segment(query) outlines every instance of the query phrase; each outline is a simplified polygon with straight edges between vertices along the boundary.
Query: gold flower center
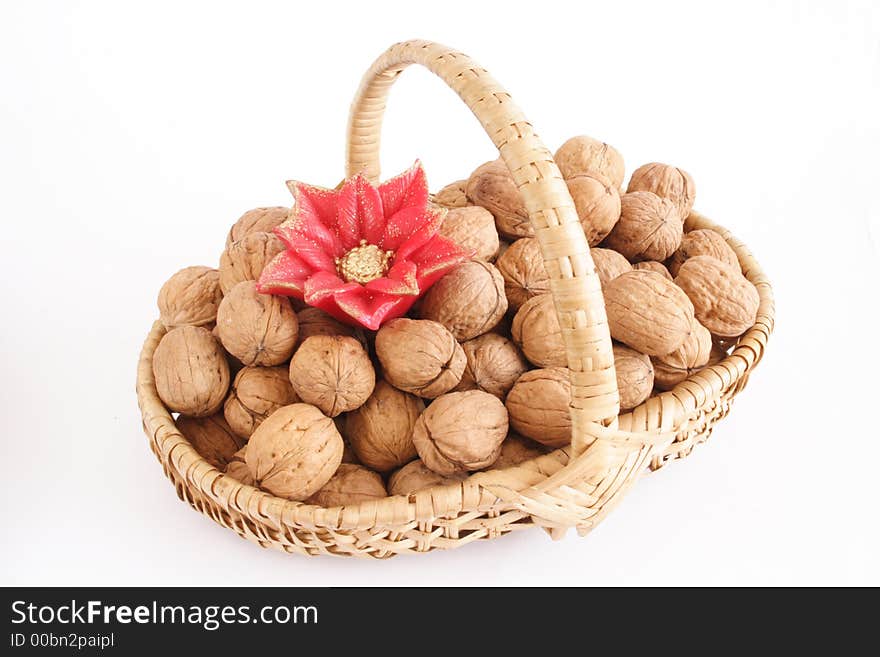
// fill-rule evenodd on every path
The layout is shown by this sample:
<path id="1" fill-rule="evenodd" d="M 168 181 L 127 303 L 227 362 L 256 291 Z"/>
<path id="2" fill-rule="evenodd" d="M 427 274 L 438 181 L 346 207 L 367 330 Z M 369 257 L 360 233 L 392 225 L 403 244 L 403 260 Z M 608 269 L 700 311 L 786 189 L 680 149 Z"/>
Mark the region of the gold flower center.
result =
<path id="1" fill-rule="evenodd" d="M 366 240 L 361 240 L 359 246 L 352 249 L 340 258 L 335 259 L 336 268 L 339 275 L 347 282 L 355 282 L 364 284 L 381 277 L 387 273 L 393 255 L 393 251 L 383 251 L 376 245 L 367 243 Z"/>

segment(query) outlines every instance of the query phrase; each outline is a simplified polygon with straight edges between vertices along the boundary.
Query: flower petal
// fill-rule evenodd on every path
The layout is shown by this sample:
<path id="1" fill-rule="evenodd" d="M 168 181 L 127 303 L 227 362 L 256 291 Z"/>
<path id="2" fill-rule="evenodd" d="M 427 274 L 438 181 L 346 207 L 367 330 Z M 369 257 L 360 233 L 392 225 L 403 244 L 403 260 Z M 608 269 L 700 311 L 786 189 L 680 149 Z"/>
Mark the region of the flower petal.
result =
<path id="1" fill-rule="evenodd" d="M 302 298 L 306 279 L 312 274 L 313 270 L 309 265 L 297 257 L 291 251 L 282 251 L 273 258 L 264 268 L 257 283 L 257 291 L 266 294 L 274 294 L 292 296 Z"/>
<path id="2" fill-rule="evenodd" d="M 386 217 L 383 210 L 383 204 L 378 191 L 364 176 L 357 176 L 356 181 L 358 209 L 360 223 L 361 237 L 371 244 L 378 244 L 384 233 L 386 222 Z"/>
<path id="3" fill-rule="evenodd" d="M 335 258 L 342 256 L 346 252 L 332 230 L 321 221 L 306 214 L 300 214 L 300 206 L 295 206 L 290 218 L 275 228 L 274 232 L 296 255 L 316 269 L 331 272 L 335 271 Z"/>
<path id="4" fill-rule="evenodd" d="M 425 173 L 420 161 L 416 160 L 413 166 L 403 173 L 388 180 L 380 185 L 378 190 L 386 217 L 390 217 L 407 207 L 423 208 L 427 205 L 428 197 L 428 185 Z"/>
<path id="5" fill-rule="evenodd" d="M 354 290 L 361 289 L 360 285 L 356 283 L 346 283 L 336 275 L 328 272 L 320 271 L 309 277 L 304 286 L 304 300 L 311 305 L 318 305 L 321 301 L 340 293 Z"/>
<path id="6" fill-rule="evenodd" d="M 377 330 L 381 324 L 390 319 L 403 316 L 416 300 L 418 296 L 397 296 L 370 291 L 360 286 L 358 290 L 352 290 L 334 295 L 334 300 L 340 311 L 348 315 L 348 322 L 353 321 L 371 330 Z"/>
<path id="7" fill-rule="evenodd" d="M 457 265 L 473 256 L 473 250 L 465 251 L 454 242 L 441 236 L 434 236 L 433 238 L 412 254 L 410 259 L 418 268 L 418 279 L 421 292 L 425 291 L 436 281 Z"/>
<path id="8" fill-rule="evenodd" d="M 417 277 L 417 269 L 416 265 L 408 261 L 397 259 L 384 277 L 378 278 L 365 284 L 366 289 L 375 292 L 379 292 L 391 295 L 418 295 L 420 291 L 419 283 Z"/>
<path id="9" fill-rule="evenodd" d="M 294 205 L 299 208 L 302 215 L 317 219 L 330 229 L 334 229 L 336 218 L 338 192 L 334 190 L 311 185 L 296 181 L 288 181 L 287 185 L 294 198 Z"/>
<path id="10" fill-rule="evenodd" d="M 407 233 L 408 237 L 394 249 L 396 258 L 409 259 L 410 255 L 428 243 L 437 233 L 446 214 L 447 210 L 428 208 L 423 210 L 422 216 L 413 221 L 412 229 Z M 405 210 L 394 216 L 393 220 L 409 211 Z"/>
<path id="11" fill-rule="evenodd" d="M 352 249 L 362 240 L 361 221 L 358 213 L 359 209 L 358 196 L 359 179 L 364 178 L 359 174 L 346 180 L 339 192 L 336 208 L 336 233 L 346 252 Z"/>

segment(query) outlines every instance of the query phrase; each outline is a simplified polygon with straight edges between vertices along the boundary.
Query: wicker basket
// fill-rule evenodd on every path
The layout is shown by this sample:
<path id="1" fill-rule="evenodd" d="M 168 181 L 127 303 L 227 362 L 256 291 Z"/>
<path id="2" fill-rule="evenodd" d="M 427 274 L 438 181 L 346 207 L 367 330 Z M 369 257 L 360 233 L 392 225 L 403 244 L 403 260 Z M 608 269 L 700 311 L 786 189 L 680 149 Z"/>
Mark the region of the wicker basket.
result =
<path id="1" fill-rule="evenodd" d="M 363 171 L 371 180 L 378 180 L 379 135 L 389 89 L 409 64 L 420 63 L 447 83 L 477 116 L 511 171 L 525 201 L 542 250 L 566 344 L 572 383 L 572 445 L 512 468 L 475 474 L 463 482 L 346 507 L 324 508 L 282 499 L 229 478 L 201 458 L 176 428 L 172 417 L 157 395 L 151 360 L 165 329 L 156 321 L 146 340 L 138 366 L 137 391 L 144 427 L 152 448 L 181 498 L 225 527 L 262 546 L 309 555 L 325 554 L 381 557 L 455 547 L 537 525 L 557 539 L 573 526 L 583 535 L 596 525 L 644 472 L 690 452 L 694 445 L 706 439 L 715 423 L 727 413 L 731 399 L 745 386 L 749 372 L 759 362 L 773 325 L 773 304 L 770 287 L 748 250 L 725 231 L 694 212 L 688 219 L 690 227 L 710 227 L 720 232 L 737 253 L 746 276 L 757 286 L 761 300 L 757 321 L 723 362 L 697 373 L 671 391 L 652 397 L 636 409 L 619 416 L 612 350 L 600 285 L 572 200 L 551 155 L 505 90 L 469 57 L 433 42 L 413 41 L 393 45 L 369 69 L 353 102 L 350 118 L 347 163 L 348 175 Z"/>

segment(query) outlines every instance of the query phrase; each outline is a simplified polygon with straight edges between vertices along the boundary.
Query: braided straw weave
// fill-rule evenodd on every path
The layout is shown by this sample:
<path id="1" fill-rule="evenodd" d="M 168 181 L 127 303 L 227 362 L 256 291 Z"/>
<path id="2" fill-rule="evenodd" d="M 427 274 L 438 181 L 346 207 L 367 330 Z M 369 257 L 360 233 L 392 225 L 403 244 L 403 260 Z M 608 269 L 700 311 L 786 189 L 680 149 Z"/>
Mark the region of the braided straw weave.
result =
<path id="1" fill-rule="evenodd" d="M 736 251 L 746 276 L 757 286 L 761 299 L 757 324 L 743 336 L 725 361 L 697 373 L 671 391 L 653 397 L 630 412 L 620 416 L 611 344 L 599 281 L 572 200 L 551 155 L 505 90 L 469 57 L 434 42 L 412 41 L 393 45 L 373 65 L 364 78 L 351 108 L 347 160 L 348 176 L 360 172 L 377 182 L 381 123 L 391 85 L 409 64 L 420 63 L 446 82 L 476 115 L 511 171 L 524 200 L 542 250 L 566 346 L 572 385 L 572 445 L 509 469 L 479 473 L 462 482 L 345 507 L 324 508 L 282 499 L 229 478 L 202 459 L 176 428 L 172 417 L 157 395 L 152 369 L 152 356 L 165 330 L 157 321 L 145 341 L 138 366 L 137 391 L 145 430 L 152 448 L 181 498 L 220 524 L 261 545 L 298 553 L 388 557 L 401 553 L 453 548 L 537 524 L 557 539 L 573 526 L 583 535 L 596 525 L 644 472 L 690 452 L 694 445 L 707 438 L 715 422 L 727 413 L 731 399 L 744 387 L 749 371 L 760 360 L 774 321 L 771 289 L 750 253 L 728 233 L 694 212 L 688 219 L 690 227 L 710 227 L 720 232 Z"/>

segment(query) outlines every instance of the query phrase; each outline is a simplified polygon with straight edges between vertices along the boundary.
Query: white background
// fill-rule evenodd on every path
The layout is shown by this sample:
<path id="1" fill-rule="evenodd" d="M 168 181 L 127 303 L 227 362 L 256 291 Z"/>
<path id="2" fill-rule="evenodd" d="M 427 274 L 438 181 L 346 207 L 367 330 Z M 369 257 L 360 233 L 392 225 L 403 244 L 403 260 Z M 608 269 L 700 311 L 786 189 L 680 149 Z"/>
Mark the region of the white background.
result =
<path id="1" fill-rule="evenodd" d="M 438 3 L 219 3 L 5 2 L 0 9 L 0 149 L 2 364 L 0 395 L 4 452 L 0 458 L 2 584 L 210 585 L 573 584 L 880 584 L 878 356 L 878 149 L 880 145 L 880 12 L 875 2 L 679 3 L 447 2 Z M 616 511 L 588 537 L 554 542 L 537 530 L 456 550 L 382 562 L 298 557 L 258 549 L 180 503 L 146 445 L 134 394 L 135 366 L 141 343 L 157 313 L 154 300 L 162 281 L 184 265 L 217 263 L 229 225 L 249 207 L 290 203 L 283 181 L 292 178 L 332 186 L 342 177 L 347 106 L 364 69 L 391 42 L 414 37 L 437 39 L 473 55 L 508 87 L 552 150 L 571 134 L 588 133 L 614 145 L 626 156 L 628 173 L 644 161 L 661 160 L 686 168 L 697 179 L 697 207 L 749 243 L 776 288 L 777 326 L 762 364 L 713 437 L 687 460 L 645 477 Z M 412 70 L 395 87 L 387 116 L 383 166 L 392 175 L 422 157 L 434 189 L 494 157 L 491 143 L 459 100 L 427 72 Z"/>

